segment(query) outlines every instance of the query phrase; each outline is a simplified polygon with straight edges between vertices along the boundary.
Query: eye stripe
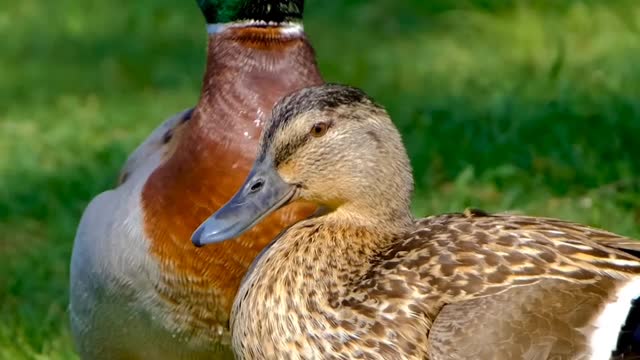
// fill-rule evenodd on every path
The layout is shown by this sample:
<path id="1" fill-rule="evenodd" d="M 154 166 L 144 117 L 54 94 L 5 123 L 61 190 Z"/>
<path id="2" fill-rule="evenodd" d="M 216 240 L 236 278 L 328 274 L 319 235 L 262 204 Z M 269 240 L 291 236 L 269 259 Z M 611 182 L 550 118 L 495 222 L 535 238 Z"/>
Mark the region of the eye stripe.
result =
<path id="1" fill-rule="evenodd" d="M 277 166 L 287 161 L 297 150 L 311 139 L 311 134 L 305 134 L 305 136 L 298 137 L 287 143 L 279 149 L 276 149 L 275 154 L 274 164 Z"/>
<path id="2" fill-rule="evenodd" d="M 300 115 L 312 111 L 325 111 L 344 106 L 359 103 L 366 103 L 376 107 L 374 102 L 363 92 L 356 88 L 335 84 L 326 84 L 319 86 L 306 88 L 281 99 L 272 110 L 272 115 L 265 125 L 260 144 L 258 159 L 263 159 L 271 150 L 274 155 L 274 162 L 281 163 L 288 159 L 300 146 L 310 139 L 310 131 L 278 149 L 269 149 L 273 144 L 276 134 L 284 129 Z M 332 126 L 332 122 L 327 122 L 328 128 Z"/>

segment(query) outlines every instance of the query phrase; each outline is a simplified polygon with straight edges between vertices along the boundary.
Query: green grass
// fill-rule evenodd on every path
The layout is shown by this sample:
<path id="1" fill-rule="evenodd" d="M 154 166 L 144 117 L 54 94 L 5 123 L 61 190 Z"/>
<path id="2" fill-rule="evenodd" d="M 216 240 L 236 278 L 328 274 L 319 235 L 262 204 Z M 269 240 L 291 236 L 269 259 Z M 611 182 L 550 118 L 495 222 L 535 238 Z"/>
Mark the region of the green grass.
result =
<path id="1" fill-rule="evenodd" d="M 640 238 L 640 12 L 635 0 L 535 1 L 462 0 L 454 1 L 374 1 L 308 0 L 305 26 L 318 54 L 321 68 L 327 79 L 362 87 L 388 108 L 404 135 L 415 167 L 417 186 L 416 213 L 423 214 L 462 210 L 469 205 L 493 211 L 514 211 L 576 220 Z M 194 2 L 114 0 L 110 2 L 61 0 L 56 2 L 28 0 L 0 5 L 0 180 L 0 359 L 73 359 L 66 312 L 68 265 L 74 231 L 83 209 L 92 196 L 112 186 L 125 156 L 166 116 L 196 103 L 204 64 L 205 27 Z"/>

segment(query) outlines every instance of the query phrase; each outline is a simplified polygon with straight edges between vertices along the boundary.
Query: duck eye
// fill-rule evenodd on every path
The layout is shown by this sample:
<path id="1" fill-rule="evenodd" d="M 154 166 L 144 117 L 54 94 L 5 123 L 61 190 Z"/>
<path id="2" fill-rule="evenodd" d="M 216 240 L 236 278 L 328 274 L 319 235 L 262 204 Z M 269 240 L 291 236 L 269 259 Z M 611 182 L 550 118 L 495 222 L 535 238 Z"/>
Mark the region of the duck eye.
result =
<path id="1" fill-rule="evenodd" d="M 327 124 L 323 122 L 319 122 L 319 123 L 314 124 L 311 129 L 310 134 L 315 137 L 320 137 L 324 135 L 327 131 L 328 130 L 328 126 Z"/>

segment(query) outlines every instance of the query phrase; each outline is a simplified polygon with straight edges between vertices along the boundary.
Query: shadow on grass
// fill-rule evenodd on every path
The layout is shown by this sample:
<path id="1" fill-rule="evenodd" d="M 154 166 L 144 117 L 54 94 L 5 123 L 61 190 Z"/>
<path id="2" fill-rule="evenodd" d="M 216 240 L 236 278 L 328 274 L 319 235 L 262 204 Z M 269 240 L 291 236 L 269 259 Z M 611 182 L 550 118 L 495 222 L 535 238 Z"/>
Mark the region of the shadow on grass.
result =
<path id="1" fill-rule="evenodd" d="M 15 332 L 7 335 L 22 341 L 25 348 L 40 349 L 59 336 L 67 337 L 68 269 L 72 243 L 76 227 L 83 209 L 91 198 L 114 184 L 117 172 L 128 151 L 117 144 L 113 145 L 90 154 L 84 154 L 80 163 L 58 170 L 54 173 L 41 174 L 24 171 L 5 176 L 3 183 L 7 190 L 0 193 L 0 290 L 0 321 L 3 327 L 13 328 Z M 100 166 L 91 166 L 87 164 L 100 164 Z"/>
<path id="2" fill-rule="evenodd" d="M 16 31 L 19 36 L 6 36 L 7 40 L 3 46 L 6 50 L 0 62 L 4 68 L 17 69 L 3 75 L 0 85 L 0 92 L 9 95 L 0 97 L 0 107 L 39 106 L 51 106 L 60 95 L 77 95 L 94 94 L 107 97 L 111 94 L 140 92 L 150 89 L 173 89 L 185 86 L 197 86 L 200 82 L 204 65 L 204 54 L 206 39 L 205 24 L 194 3 L 178 3 L 167 1 L 148 1 L 134 4 L 127 2 L 106 3 L 97 1 L 77 2 L 71 0 L 56 4 L 50 3 L 28 6 L 35 1 L 25 1 L 24 10 L 13 7 L 16 25 L 21 31 Z M 41 20 L 46 17 L 50 19 L 47 32 L 42 32 Z"/>

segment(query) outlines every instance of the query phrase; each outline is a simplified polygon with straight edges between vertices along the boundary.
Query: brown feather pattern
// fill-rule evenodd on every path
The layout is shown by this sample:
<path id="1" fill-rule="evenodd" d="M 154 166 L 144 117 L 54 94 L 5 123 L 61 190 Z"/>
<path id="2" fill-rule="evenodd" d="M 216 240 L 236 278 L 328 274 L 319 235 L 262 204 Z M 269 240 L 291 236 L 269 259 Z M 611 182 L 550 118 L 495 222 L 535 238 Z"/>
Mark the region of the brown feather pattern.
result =
<path id="1" fill-rule="evenodd" d="M 368 358 L 372 359 L 413 358 L 497 358 L 505 359 L 526 358 L 525 354 L 570 355 L 586 351 L 589 329 L 575 330 L 587 326 L 619 281 L 640 274 L 640 260 L 611 245 L 619 239 L 621 245 L 632 240 L 607 232 L 560 220 L 508 215 L 474 216 L 451 214 L 430 217 L 416 221 L 412 231 L 389 240 L 389 244 L 377 252 L 371 244 L 380 243 L 380 231 L 328 225 L 319 219 L 308 220 L 293 226 L 269 248 L 270 256 L 261 258 L 239 293 L 232 318 L 239 358 Z M 515 343 L 498 347 L 490 343 L 492 330 L 497 343 L 505 342 L 505 337 L 520 336 Z M 481 338 L 465 332 L 469 328 L 483 331 Z M 457 357 L 446 357 L 455 350 L 461 354 Z M 508 325 L 492 327 L 497 321 Z"/>

